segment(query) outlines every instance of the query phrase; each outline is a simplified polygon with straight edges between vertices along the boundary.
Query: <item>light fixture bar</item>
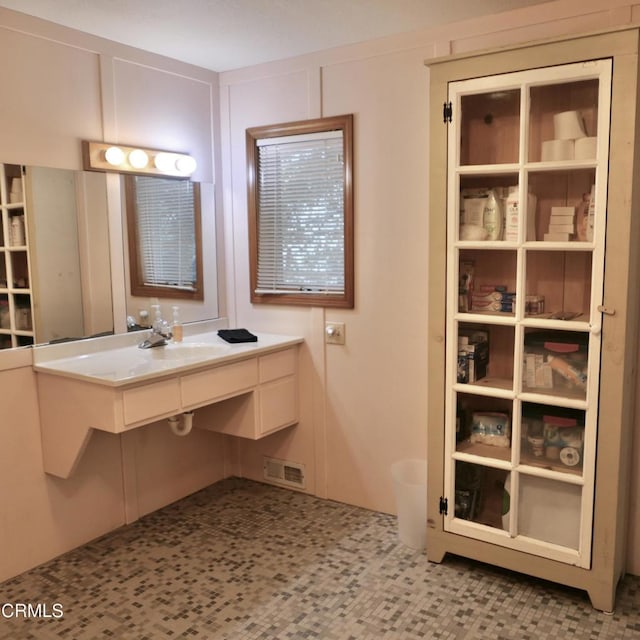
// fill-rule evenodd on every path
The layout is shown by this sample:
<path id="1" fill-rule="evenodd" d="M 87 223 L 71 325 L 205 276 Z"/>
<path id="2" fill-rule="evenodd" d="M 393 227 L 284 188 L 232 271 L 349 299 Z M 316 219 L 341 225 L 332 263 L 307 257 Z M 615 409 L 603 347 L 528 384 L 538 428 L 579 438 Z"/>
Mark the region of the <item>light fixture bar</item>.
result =
<path id="1" fill-rule="evenodd" d="M 187 154 L 118 144 L 88 141 L 82 141 L 83 165 L 85 170 L 163 176 L 179 178 L 189 178 L 196 168 L 197 164 L 194 158 Z"/>

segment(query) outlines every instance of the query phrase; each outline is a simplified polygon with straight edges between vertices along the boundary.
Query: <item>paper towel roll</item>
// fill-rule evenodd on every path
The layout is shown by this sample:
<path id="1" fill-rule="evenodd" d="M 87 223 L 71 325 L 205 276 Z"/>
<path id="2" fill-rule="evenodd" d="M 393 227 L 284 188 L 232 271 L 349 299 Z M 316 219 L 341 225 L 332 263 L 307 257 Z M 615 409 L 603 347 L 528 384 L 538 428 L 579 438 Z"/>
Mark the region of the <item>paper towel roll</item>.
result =
<path id="1" fill-rule="evenodd" d="M 574 160 L 574 140 L 556 139 L 542 142 L 541 161 L 551 161 Z"/>
<path id="2" fill-rule="evenodd" d="M 597 137 L 583 137 L 585 138 L 576 139 L 574 145 L 574 156 L 576 160 L 592 160 L 596 158 L 597 148 Z"/>
<path id="3" fill-rule="evenodd" d="M 553 118 L 554 122 L 554 138 L 558 140 L 572 140 L 584 137 L 586 136 L 582 117 L 578 111 L 568 111 L 555 114 Z"/>

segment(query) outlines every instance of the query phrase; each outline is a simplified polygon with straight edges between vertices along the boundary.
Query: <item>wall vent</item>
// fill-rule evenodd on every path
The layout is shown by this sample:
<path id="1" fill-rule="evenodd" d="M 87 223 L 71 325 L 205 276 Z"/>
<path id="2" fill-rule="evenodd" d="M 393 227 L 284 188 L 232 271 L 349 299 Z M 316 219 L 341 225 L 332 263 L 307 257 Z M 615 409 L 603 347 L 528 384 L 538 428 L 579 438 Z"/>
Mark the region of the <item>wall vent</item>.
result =
<path id="1" fill-rule="evenodd" d="M 301 489 L 305 489 L 305 470 L 304 465 L 287 461 L 264 457 L 263 462 L 264 477 L 267 481 L 285 486 L 294 487 Z"/>

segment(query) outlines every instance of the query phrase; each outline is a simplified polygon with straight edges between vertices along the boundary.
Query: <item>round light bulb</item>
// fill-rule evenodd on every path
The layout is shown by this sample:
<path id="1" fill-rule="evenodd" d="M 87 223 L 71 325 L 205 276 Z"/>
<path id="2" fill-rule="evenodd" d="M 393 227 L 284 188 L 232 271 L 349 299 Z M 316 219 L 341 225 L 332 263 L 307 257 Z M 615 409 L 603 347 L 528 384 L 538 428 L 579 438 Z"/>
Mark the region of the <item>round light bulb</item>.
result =
<path id="1" fill-rule="evenodd" d="M 161 152 L 156 154 L 154 158 L 154 164 L 157 169 L 164 172 L 171 172 L 175 171 L 175 154 L 170 153 L 166 152 Z"/>
<path id="2" fill-rule="evenodd" d="M 131 166 L 136 169 L 142 169 L 146 167 L 149 159 L 147 153 L 140 149 L 135 149 L 129 153 L 128 159 Z"/>
<path id="3" fill-rule="evenodd" d="M 176 169 L 182 174 L 189 175 L 193 173 L 197 167 L 197 161 L 192 157 L 187 155 L 178 157 L 175 163 Z"/>
<path id="4" fill-rule="evenodd" d="M 105 154 L 105 159 L 107 163 L 113 166 L 118 166 L 124 162 L 125 156 L 124 152 L 118 147 L 113 146 L 106 149 Z"/>

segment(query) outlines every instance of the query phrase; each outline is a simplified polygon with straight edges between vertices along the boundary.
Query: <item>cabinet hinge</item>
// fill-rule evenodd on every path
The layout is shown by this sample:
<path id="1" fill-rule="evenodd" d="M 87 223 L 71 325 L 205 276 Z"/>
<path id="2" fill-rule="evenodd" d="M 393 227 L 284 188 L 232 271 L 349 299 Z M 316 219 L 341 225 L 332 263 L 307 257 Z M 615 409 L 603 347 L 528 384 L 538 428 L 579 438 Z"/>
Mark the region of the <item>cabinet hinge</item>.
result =
<path id="1" fill-rule="evenodd" d="M 442 515 L 448 515 L 448 499 L 441 496 L 440 498 L 439 505 L 439 513 Z"/>
<path id="2" fill-rule="evenodd" d="M 443 123 L 452 122 L 452 103 L 450 102 L 445 102 L 443 105 Z"/>

